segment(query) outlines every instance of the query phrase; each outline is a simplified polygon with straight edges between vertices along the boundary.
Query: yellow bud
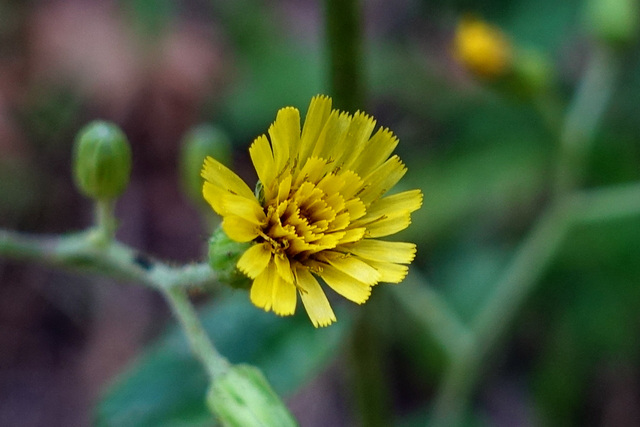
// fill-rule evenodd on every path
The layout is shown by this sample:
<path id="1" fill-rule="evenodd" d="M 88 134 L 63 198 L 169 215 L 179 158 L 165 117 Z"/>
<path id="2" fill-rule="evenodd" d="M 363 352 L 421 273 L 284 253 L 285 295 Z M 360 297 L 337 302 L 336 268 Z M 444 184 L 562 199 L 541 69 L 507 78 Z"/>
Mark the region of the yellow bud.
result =
<path id="1" fill-rule="evenodd" d="M 201 176 L 201 171 L 204 160 L 207 156 L 211 156 L 227 166 L 231 163 L 231 142 L 225 133 L 219 129 L 213 126 L 204 124 L 196 127 L 191 130 L 184 136 L 183 141 L 180 166 L 183 188 L 186 194 L 196 205 L 207 206 L 202 196 L 203 179 Z"/>
<path id="2" fill-rule="evenodd" d="M 510 70 L 512 58 L 510 41 L 498 28 L 490 25 L 483 21 L 470 17 L 461 19 L 456 29 L 453 50 L 454 57 L 466 68 L 473 73 L 484 78 L 495 78 L 503 75 Z"/>
<path id="3" fill-rule="evenodd" d="M 75 141 L 74 154 L 74 177 L 77 188 L 85 195 L 96 200 L 105 200 L 112 199 L 120 195 L 126 188 L 129 182 L 131 167 L 131 150 L 126 137 L 117 125 L 102 121 L 94 121 L 85 126 L 78 134 Z"/>
<path id="4" fill-rule="evenodd" d="M 209 407 L 217 416 L 219 421 L 225 426 L 250 427 L 283 427 L 296 426 L 297 423 L 270 386 L 259 369 L 248 365 L 235 365 L 226 372 L 215 378 L 207 396 L 207 403 Z"/>

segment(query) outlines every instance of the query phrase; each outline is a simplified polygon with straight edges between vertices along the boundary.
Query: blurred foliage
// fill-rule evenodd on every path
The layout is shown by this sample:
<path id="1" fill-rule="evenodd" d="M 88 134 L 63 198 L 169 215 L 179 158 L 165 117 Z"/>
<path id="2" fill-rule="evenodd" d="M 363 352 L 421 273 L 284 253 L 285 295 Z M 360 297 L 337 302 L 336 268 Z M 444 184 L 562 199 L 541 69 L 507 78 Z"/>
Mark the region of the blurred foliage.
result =
<path id="1" fill-rule="evenodd" d="M 203 324 L 219 351 L 233 363 L 248 363 L 260 368 L 276 392 L 282 396 L 289 396 L 327 367 L 340 348 L 350 323 L 346 312 L 340 314 L 341 322 L 337 327 L 315 330 L 303 313 L 286 323 L 279 318 L 255 309 L 247 303 L 245 293 L 236 293 L 203 308 L 200 313 Z M 137 427 L 150 426 L 200 426 L 211 425 L 212 420 L 203 397 L 207 393 L 208 379 L 200 364 L 194 359 L 181 330 L 173 328 L 164 337 L 132 366 L 108 392 L 97 410 L 96 424 L 100 426 Z"/>

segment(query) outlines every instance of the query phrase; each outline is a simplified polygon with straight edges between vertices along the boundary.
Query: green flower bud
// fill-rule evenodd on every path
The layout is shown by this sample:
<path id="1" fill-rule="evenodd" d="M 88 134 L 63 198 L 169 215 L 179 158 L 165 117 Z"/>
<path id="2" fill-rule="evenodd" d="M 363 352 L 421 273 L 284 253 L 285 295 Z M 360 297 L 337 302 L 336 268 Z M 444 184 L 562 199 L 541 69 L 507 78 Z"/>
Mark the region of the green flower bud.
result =
<path id="1" fill-rule="evenodd" d="M 637 0 L 591 0 L 587 3 L 586 16 L 587 24 L 598 38 L 608 43 L 615 45 L 623 45 L 633 41 L 637 35 L 640 22 L 640 2 Z"/>
<path id="2" fill-rule="evenodd" d="M 252 366 L 246 365 L 235 365 L 226 372 L 215 378 L 207 397 L 207 403 L 209 407 L 217 416 L 222 425 L 227 426 L 250 427 L 285 427 L 298 425 L 295 420 L 272 389 L 260 370 Z"/>
<path id="3" fill-rule="evenodd" d="M 241 243 L 231 240 L 226 234 L 222 228 L 218 228 L 213 234 L 209 241 L 209 264 L 216 272 L 220 281 L 234 288 L 248 289 L 251 284 L 249 279 L 237 269 L 236 265 L 240 257 L 249 247 L 251 243 Z"/>
<path id="4" fill-rule="evenodd" d="M 117 125 L 102 121 L 94 121 L 85 126 L 78 134 L 75 141 L 74 154 L 74 177 L 76 185 L 82 194 L 94 199 L 103 200 L 112 199 L 120 195 L 126 188 L 129 182 L 131 167 L 131 150 L 126 137 Z"/>
<path id="5" fill-rule="evenodd" d="M 228 166 L 231 162 L 231 144 L 230 140 L 224 132 L 213 126 L 204 124 L 196 127 L 191 130 L 184 136 L 183 141 L 180 164 L 181 177 L 184 191 L 191 201 L 198 206 L 207 206 L 202 196 L 203 179 L 201 175 L 204 160 L 208 155 Z"/>

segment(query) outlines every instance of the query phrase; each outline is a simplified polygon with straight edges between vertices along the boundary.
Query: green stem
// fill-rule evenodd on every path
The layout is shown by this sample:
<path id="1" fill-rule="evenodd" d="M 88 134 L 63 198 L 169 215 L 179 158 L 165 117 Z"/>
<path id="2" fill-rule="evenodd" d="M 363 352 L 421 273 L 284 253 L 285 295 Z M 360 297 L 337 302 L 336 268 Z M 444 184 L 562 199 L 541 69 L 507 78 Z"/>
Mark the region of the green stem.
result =
<path id="1" fill-rule="evenodd" d="M 193 306 L 189 300 L 184 288 L 172 287 L 164 290 L 164 294 L 167 301 L 171 307 L 174 314 L 182 326 L 194 354 L 201 362 L 206 369 L 212 381 L 218 376 L 227 372 L 230 366 L 229 362 L 222 356 L 217 351 L 202 325 Z"/>
<path id="2" fill-rule="evenodd" d="M 459 424 L 473 389 L 481 373 L 482 364 L 490 353 L 496 351 L 500 339 L 504 334 L 524 301 L 548 266 L 564 238 L 571 222 L 566 208 L 551 208 L 544 214 L 516 252 L 515 256 L 483 306 L 473 323 L 473 330 L 475 334 L 475 341 L 468 341 L 455 355 L 445 376 L 443 384 L 436 400 L 434 414 L 435 426 L 454 426 Z"/>
<path id="3" fill-rule="evenodd" d="M 572 205 L 572 209 L 574 213 L 575 220 L 581 222 L 593 222 L 621 218 L 631 216 L 637 216 L 640 212 L 640 182 L 634 182 L 610 187 L 579 192 L 575 192 L 569 200 Z"/>
<path id="4" fill-rule="evenodd" d="M 555 185 L 555 200 L 562 200 L 565 195 L 582 183 L 588 154 L 591 148 L 591 144 L 601 120 L 605 109 L 613 93 L 619 66 L 618 58 L 614 54 L 607 46 L 599 45 L 594 50 L 591 56 L 585 73 L 580 83 L 573 101 L 566 115 L 564 123 L 560 136 L 560 150 L 557 167 Z"/>
<path id="5" fill-rule="evenodd" d="M 96 225 L 94 237 L 96 244 L 104 246 L 111 242 L 114 238 L 117 227 L 117 221 L 114 215 L 115 202 L 112 198 L 107 200 L 97 200 L 95 203 L 95 223 Z"/>
<path id="6" fill-rule="evenodd" d="M 384 427 L 392 424 L 391 398 L 389 392 L 389 387 L 385 374 L 385 360 L 383 339 L 380 329 L 372 319 L 380 316 L 380 301 L 373 297 L 361 310 L 351 331 L 350 343 L 351 372 L 355 397 L 359 410 L 357 416 L 359 426 Z"/>
<path id="7" fill-rule="evenodd" d="M 390 288 L 392 293 L 406 311 L 416 319 L 426 333 L 432 335 L 450 358 L 461 352 L 473 338 L 473 333 L 451 309 L 439 292 L 427 283 L 426 279 L 413 269 L 407 278 L 403 281 L 402 286 L 395 286 Z"/>
<path id="8" fill-rule="evenodd" d="M 580 216 L 573 209 L 584 204 L 584 199 L 572 198 L 572 193 L 582 182 L 588 152 L 597 128 L 614 89 L 615 78 L 617 74 L 617 62 L 606 47 L 600 45 L 594 52 L 564 122 L 560 138 L 560 150 L 556 175 L 553 204 L 540 219 L 517 251 L 516 255 L 473 322 L 475 335 L 475 344 L 471 341 L 452 359 L 435 403 L 434 414 L 434 424 L 440 426 L 454 426 L 459 424 L 464 413 L 473 390 L 480 376 L 483 365 L 490 353 L 496 352 L 500 341 L 519 309 L 533 289 L 555 254 L 570 226 Z M 626 189 L 621 194 L 601 193 L 600 197 L 610 202 L 613 197 L 618 201 L 633 191 Z M 619 213 L 611 209 L 607 211 L 601 204 L 599 214 L 614 215 Z M 625 203 L 626 210 L 636 208 L 635 203 Z"/>
<path id="9" fill-rule="evenodd" d="M 0 256 L 18 260 L 28 260 L 47 265 L 78 271 L 89 271 L 135 284 L 141 283 L 153 288 L 162 289 L 173 287 L 203 287 L 217 282 L 217 274 L 205 263 L 174 267 L 151 258 L 115 240 L 105 246 L 96 245 L 93 236 L 93 231 L 57 236 L 31 236 L 0 229 Z"/>
<path id="10" fill-rule="evenodd" d="M 362 68 L 362 26 L 359 0 L 325 0 L 326 39 L 329 58 L 329 70 L 331 93 L 336 107 L 351 112 L 363 108 L 365 96 L 365 89 Z"/>

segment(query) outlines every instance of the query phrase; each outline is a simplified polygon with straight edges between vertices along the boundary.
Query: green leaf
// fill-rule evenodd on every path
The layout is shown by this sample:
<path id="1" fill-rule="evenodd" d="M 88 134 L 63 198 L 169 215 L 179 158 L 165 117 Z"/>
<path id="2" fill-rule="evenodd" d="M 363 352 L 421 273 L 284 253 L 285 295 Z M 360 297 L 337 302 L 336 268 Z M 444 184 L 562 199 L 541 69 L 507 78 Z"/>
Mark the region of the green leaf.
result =
<path id="1" fill-rule="evenodd" d="M 350 324 L 347 313 L 340 313 L 340 321 L 327 329 L 315 329 L 301 309 L 293 318 L 281 318 L 257 309 L 250 304 L 245 293 L 235 293 L 230 297 L 205 307 L 201 312 L 202 321 L 218 350 L 233 363 L 247 363 L 260 367 L 278 395 L 288 396 L 323 369 L 335 354 Z M 207 386 L 206 373 L 191 354 L 181 330 L 174 326 L 124 373 L 108 391 L 96 409 L 96 424 L 100 426 L 136 427 L 187 426 L 191 427 L 212 425 L 212 417 L 205 405 Z"/>

